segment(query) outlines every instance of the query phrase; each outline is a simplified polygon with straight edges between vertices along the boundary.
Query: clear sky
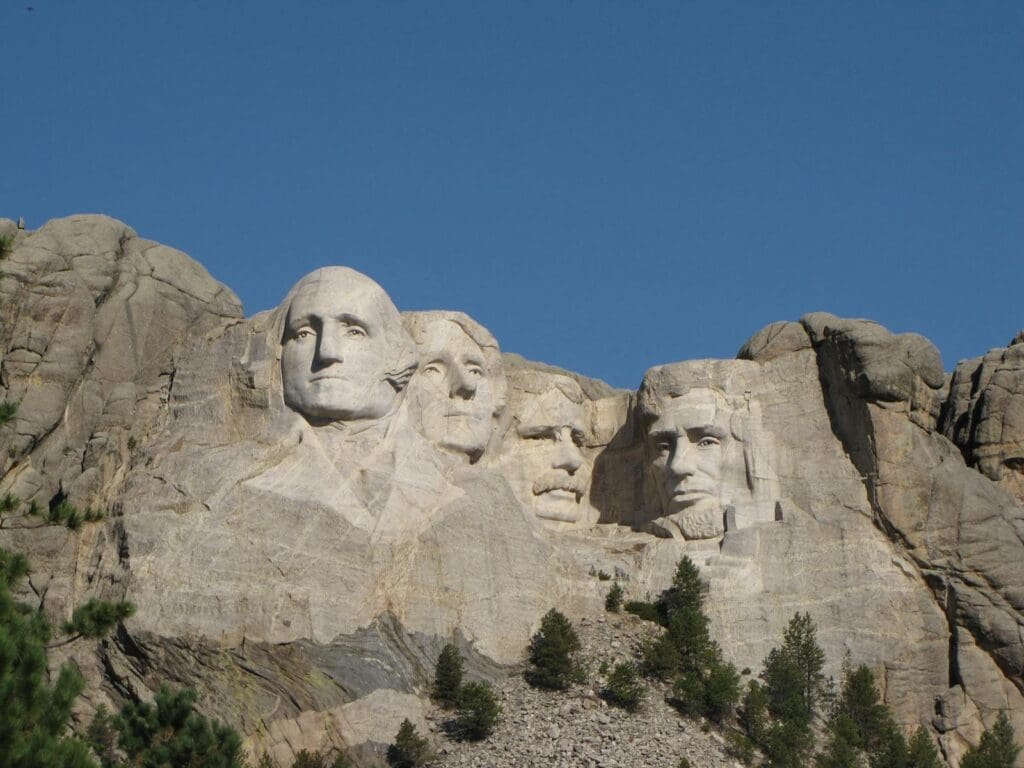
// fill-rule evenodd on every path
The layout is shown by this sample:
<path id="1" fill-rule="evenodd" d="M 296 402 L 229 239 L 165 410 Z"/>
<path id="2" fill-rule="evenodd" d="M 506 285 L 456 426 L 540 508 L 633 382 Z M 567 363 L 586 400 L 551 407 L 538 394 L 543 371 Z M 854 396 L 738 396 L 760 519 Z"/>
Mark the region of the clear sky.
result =
<path id="1" fill-rule="evenodd" d="M 249 313 L 274 306 L 299 277 L 322 264 L 348 264 L 381 282 L 400 309 L 460 309 L 489 327 L 505 349 L 633 388 L 650 365 L 697 357 L 732 357 L 746 338 L 767 323 L 816 310 L 873 318 L 895 331 L 918 331 L 938 344 L 946 366 L 1004 344 L 1024 325 L 1024 2 L 707 2 L 619 0 L 291 2 L 0 0 L 0 216 L 25 218 L 30 228 L 74 212 L 102 212 L 126 221 L 141 235 L 187 251 L 238 293 Z"/>

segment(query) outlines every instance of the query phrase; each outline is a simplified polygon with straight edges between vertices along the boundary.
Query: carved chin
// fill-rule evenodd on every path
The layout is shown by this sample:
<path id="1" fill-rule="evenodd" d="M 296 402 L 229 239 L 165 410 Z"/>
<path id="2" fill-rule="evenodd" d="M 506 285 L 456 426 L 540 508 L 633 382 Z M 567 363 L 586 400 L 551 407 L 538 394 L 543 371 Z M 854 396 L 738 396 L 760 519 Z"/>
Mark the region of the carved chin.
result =
<path id="1" fill-rule="evenodd" d="M 563 522 L 576 522 L 580 515 L 580 503 L 581 495 L 577 492 L 559 489 L 537 494 L 534 498 L 533 506 L 536 516 L 542 519 Z"/>
<path id="2" fill-rule="evenodd" d="M 689 509 L 685 511 L 659 518 L 651 524 L 652 532 L 659 536 L 695 540 L 716 538 L 724 533 L 723 513 L 717 499 L 713 508 Z"/>

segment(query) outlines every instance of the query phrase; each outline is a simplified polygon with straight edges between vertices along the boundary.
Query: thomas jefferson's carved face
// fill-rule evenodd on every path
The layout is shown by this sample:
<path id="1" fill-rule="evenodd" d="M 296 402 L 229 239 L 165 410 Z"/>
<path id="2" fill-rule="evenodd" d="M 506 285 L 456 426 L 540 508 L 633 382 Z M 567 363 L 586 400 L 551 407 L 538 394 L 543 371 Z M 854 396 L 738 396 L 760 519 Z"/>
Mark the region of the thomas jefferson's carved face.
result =
<path id="1" fill-rule="evenodd" d="M 418 346 L 420 365 L 409 386 L 412 413 L 420 432 L 429 440 L 445 450 L 465 454 L 474 462 L 481 455 L 489 442 L 494 422 L 495 401 L 494 384 L 489 375 L 484 351 L 458 324 L 446 319 L 438 319 L 427 326 Z"/>
<path id="2" fill-rule="evenodd" d="M 389 358 L 385 329 L 390 301 L 379 286 L 358 273 L 344 268 L 328 268 L 316 271 L 302 280 L 294 291 L 288 310 L 282 342 L 281 370 L 285 403 L 314 423 L 376 419 L 392 410 L 397 394 L 387 377 Z M 395 317 L 389 321 L 401 323 L 393 309 Z"/>
<path id="3" fill-rule="evenodd" d="M 519 404 L 518 412 L 514 414 L 514 433 L 507 438 L 505 465 L 517 497 L 543 519 L 562 522 L 578 522 L 587 508 L 585 501 L 589 488 L 590 472 L 581 449 L 584 433 L 584 416 L 581 406 L 571 400 L 556 387 Z"/>
<path id="4" fill-rule="evenodd" d="M 661 414 L 648 430 L 648 450 L 662 505 L 662 515 L 669 516 L 682 514 L 719 513 L 722 507 L 722 478 L 725 448 L 729 438 L 729 414 L 724 412 L 714 392 L 708 389 L 696 389 L 676 398 L 665 398 L 659 403 Z"/>

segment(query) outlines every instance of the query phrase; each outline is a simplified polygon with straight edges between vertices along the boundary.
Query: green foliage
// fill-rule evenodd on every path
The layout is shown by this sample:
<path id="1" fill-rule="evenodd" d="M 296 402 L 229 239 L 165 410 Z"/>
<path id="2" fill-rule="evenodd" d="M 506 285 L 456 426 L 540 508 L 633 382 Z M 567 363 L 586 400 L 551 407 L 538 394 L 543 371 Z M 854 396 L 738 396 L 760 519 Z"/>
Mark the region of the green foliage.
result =
<path id="1" fill-rule="evenodd" d="M 624 591 L 617 581 L 611 587 L 605 597 L 605 607 L 608 612 L 619 612 L 621 608 L 624 596 Z"/>
<path id="2" fill-rule="evenodd" d="M 847 728 L 847 721 L 852 730 L 848 735 L 850 744 L 858 749 L 873 752 L 880 746 L 884 738 L 895 728 L 887 708 L 881 703 L 879 693 L 875 685 L 873 674 L 866 665 L 860 665 L 855 670 L 846 669 L 841 693 L 836 703 L 832 719 L 833 724 L 844 718 L 843 728 Z M 834 727 L 830 723 L 830 728 L 834 731 Z"/>
<path id="3" fill-rule="evenodd" d="M 669 703 L 683 714 L 693 717 L 699 716 L 703 711 L 705 699 L 705 691 L 704 682 L 701 675 L 697 673 L 689 672 L 678 677 L 673 685 L 673 696 L 669 699 Z"/>
<path id="4" fill-rule="evenodd" d="M 608 581 L 612 579 L 611 575 L 606 572 L 602 570 L 597 571 L 597 576 L 600 581 Z"/>
<path id="5" fill-rule="evenodd" d="M 72 620 L 64 622 L 61 630 L 66 634 L 72 635 L 74 639 L 82 638 L 97 639 L 109 634 L 118 624 L 134 614 L 135 608 L 132 603 L 124 601 L 112 602 L 91 599 L 73 611 Z"/>
<path id="6" fill-rule="evenodd" d="M 14 242 L 15 238 L 14 234 L 7 234 L 3 235 L 0 235 L 0 260 L 5 259 L 13 249 Z"/>
<path id="7" fill-rule="evenodd" d="M 923 727 L 919 727 L 910 740 L 907 751 L 907 765 L 911 768 L 940 768 L 943 764 L 935 744 Z"/>
<path id="8" fill-rule="evenodd" d="M 1005 713 L 1001 711 L 992 727 L 985 730 L 978 746 L 971 749 L 965 754 L 960 764 L 961 768 L 1012 768 L 1020 749 L 1014 742 L 1014 731 Z"/>
<path id="9" fill-rule="evenodd" d="M 28 564 L 25 558 L 0 549 L 0 752 L 7 764 L 21 768 L 49 768 L 54 765 L 69 768 L 94 768 L 86 744 L 67 733 L 67 726 L 73 701 L 82 691 L 84 683 L 76 668 L 69 663 L 62 666 L 52 684 L 48 683 L 45 645 L 50 636 L 50 629 L 43 614 L 15 601 L 9 589 L 27 575 Z"/>
<path id="10" fill-rule="evenodd" d="M 332 761 L 328 762 L 329 756 L 319 751 L 301 750 L 295 757 L 291 768 L 354 768 L 354 763 L 346 755 L 339 753 Z M 257 768 L 276 768 L 276 765 L 270 755 L 264 754 Z"/>
<path id="11" fill-rule="evenodd" d="M 857 724 L 851 717 L 841 712 L 832 721 L 830 725 L 830 735 L 824 750 L 815 756 L 815 762 L 816 768 L 861 768 L 860 750 L 858 743 L 862 737 Z"/>
<path id="12" fill-rule="evenodd" d="M 754 750 L 755 746 L 752 740 L 742 733 L 734 730 L 728 730 L 725 735 L 726 742 L 725 747 L 726 753 L 733 757 L 744 765 L 751 765 L 754 760 Z"/>
<path id="13" fill-rule="evenodd" d="M 602 697 L 612 705 L 620 707 L 630 712 L 636 712 L 645 696 L 645 687 L 640 677 L 637 667 L 632 662 L 620 662 L 613 667 L 601 692 Z"/>
<path id="14" fill-rule="evenodd" d="M 680 655 L 671 637 L 666 634 L 656 638 L 646 639 L 641 646 L 641 668 L 646 675 L 668 682 L 679 672 L 682 663 Z"/>
<path id="15" fill-rule="evenodd" d="M 455 722 L 455 731 L 460 738 L 477 741 L 487 738 L 491 734 L 501 712 L 501 708 L 492 687 L 485 682 L 471 682 L 463 686 L 459 694 L 457 716 Z"/>
<path id="16" fill-rule="evenodd" d="M 764 745 L 767 741 L 770 724 L 768 709 L 768 694 L 766 690 L 759 682 L 753 680 L 749 682 L 739 713 L 739 721 L 745 732 L 755 744 Z"/>
<path id="17" fill-rule="evenodd" d="M 87 742 L 99 759 L 103 768 L 117 768 L 118 764 L 117 746 L 118 736 L 115 719 L 105 705 L 100 705 L 97 709 L 91 722 L 86 731 L 85 738 Z"/>
<path id="18" fill-rule="evenodd" d="M 720 724 L 730 715 L 740 699 L 740 676 L 733 664 L 729 663 L 715 662 L 709 668 L 705 681 L 705 698 L 704 715 L 710 719 Z"/>
<path id="19" fill-rule="evenodd" d="M 690 761 L 685 757 L 681 757 L 677 763 L 676 768 L 692 768 Z"/>
<path id="20" fill-rule="evenodd" d="M 4 425 L 12 420 L 16 414 L 19 404 L 17 401 L 8 401 L 0 401 L 0 425 Z"/>
<path id="21" fill-rule="evenodd" d="M 526 673 L 527 682 L 534 686 L 554 690 L 565 690 L 573 682 L 577 682 L 583 680 L 583 671 L 579 660 L 580 642 L 577 634 L 570 621 L 556 609 L 551 609 L 542 619 L 540 629 L 531 639 L 528 655 L 529 667 Z"/>
<path id="22" fill-rule="evenodd" d="M 765 742 L 762 747 L 768 759 L 768 763 L 771 768 L 803 768 L 811 752 L 814 741 L 813 733 L 808 723 L 797 721 L 781 721 L 771 725 L 767 732 Z"/>
<path id="23" fill-rule="evenodd" d="M 809 724 L 813 718 L 824 689 L 824 676 L 822 672 L 825 660 L 824 653 L 816 640 L 816 627 L 808 614 L 796 613 L 784 632 L 782 648 L 772 649 L 766 658 L 761 676 L 765 681 L 769 699 L 769 709 L 776 717 L 788 721 Z"/>
<path id="24" fill-rule="evenodd" d="M 670 587 L 663 592 L 657 604 L 667 626 L 676 611 L 685 610 L 698 614 L 702 613 L 704 598 L 708 589 L 707 584 L 700 579 L 699 571 L 693 562 L 688 556 L 684 555 L 679 562 Z"/>
<path id="25" fill-rule="evenodd" d="M 644 620 L 659 624 L 663 624 L 662 617 L 657 605 L 649 602 L 637 601 L 627 601 L 624 606 L 624 610 L 629 613 L 633 614 Z"/>
<path id="26" fill-rule="evenodd" d="M 152 703 L 130 702 L 123 707 L 115 723 L 120 734 L 118 746 L 127 754 L 129 764 L 143 768 L 189 768 L 200 765 L 206 768 L 242 768 L 241 738 L 232 728 L 218 721 L 207 719 L 193 710 L 197 695 L 192 689 L 173 691 L 168 686 L 161 686 Z"/>
<path id="27" fill-rule="evenodd" d="M 429 749 L 427 740 L 418 735 L 415 726 L 406 718 L 402 723 L 398 732 L 394 743 L 388 748 L 387 757 L 389 764 L 395 768 L 416 768 L 425 764 L 429 758 Z"/>
<path id="28" fill-rule="evenodd" d="M 452 709 L 458 705 L 460 691 L 463 675 L 463 662 L 457 647 L 451 643 L 447 643 L 443 648 L 436 663 L 432 696 L 440 705 L 447 709 Z"/>

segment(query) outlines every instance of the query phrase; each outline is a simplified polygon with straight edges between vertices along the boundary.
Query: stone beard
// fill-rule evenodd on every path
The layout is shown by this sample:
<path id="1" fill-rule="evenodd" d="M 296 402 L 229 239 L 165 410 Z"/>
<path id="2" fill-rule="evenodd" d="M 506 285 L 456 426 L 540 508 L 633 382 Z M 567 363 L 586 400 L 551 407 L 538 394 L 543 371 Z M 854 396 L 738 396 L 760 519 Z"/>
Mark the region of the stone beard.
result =
<path id="1" fill-rule="evenodd" d="M 281 371 L 284 402 L 290 408 L 302 414 L 314 426 L 340 422 L 377 421 L 395 410 L 398 395 L 415 366 L 411 342 L 402 325 L 399 313 L 381 287 L 364 275 L 345 267 L 327 267 L 312 272 L 297 283 L 286 300 L 287 309 L 281 341 Z"/>
<path id="2" fill-rule="evenodd" d="M 585 418 L 582 406 L 583 396 L 577 383 L 569 378 L 553 374 L 537 373 L 534 377 L 545 385 L 540 392 L 511 399 L 512 422 L 503 442 L 502 464 L 518 499 L 540 518 L 555 523 L 585 523 L 591 510 L 587 499 L 589 492 L 591 469 L 581 449 L 585 432 Z"/>
<path id="3" fill-rule="evenodd" d="M 505 385 L 497 343 L 485 329 L 463 313 L 447 312 L 416 312 L 405 315 L 406 325 L 417 346 L 419 366 L 409 385 L 408 397 L 411 422 L 425 438 L 444 451 L 464 456 L 472 463 L 477 461 L 489 444 L 495 425 L 495 416 L 503 409 Z"/>

